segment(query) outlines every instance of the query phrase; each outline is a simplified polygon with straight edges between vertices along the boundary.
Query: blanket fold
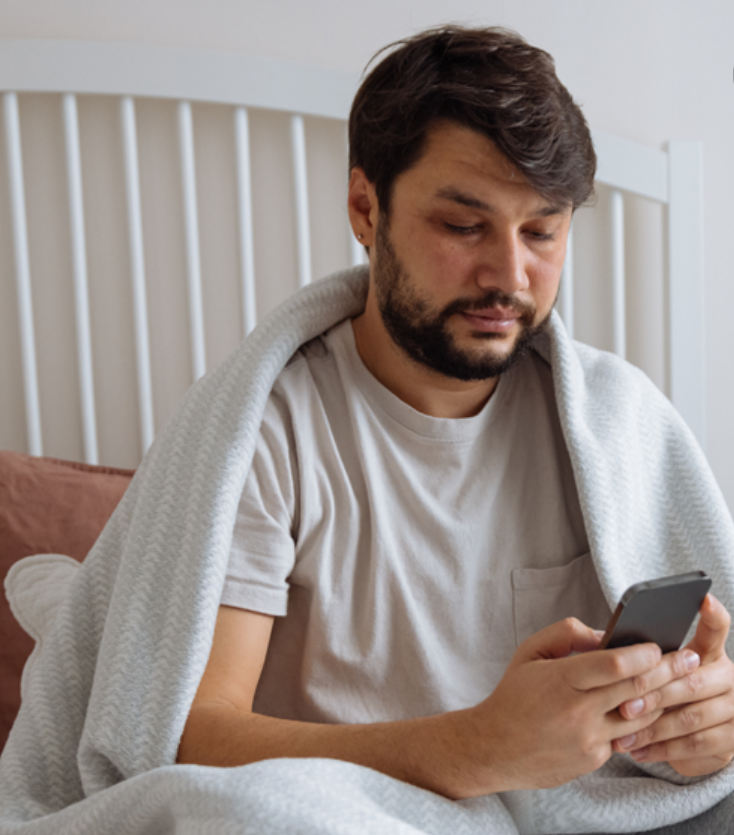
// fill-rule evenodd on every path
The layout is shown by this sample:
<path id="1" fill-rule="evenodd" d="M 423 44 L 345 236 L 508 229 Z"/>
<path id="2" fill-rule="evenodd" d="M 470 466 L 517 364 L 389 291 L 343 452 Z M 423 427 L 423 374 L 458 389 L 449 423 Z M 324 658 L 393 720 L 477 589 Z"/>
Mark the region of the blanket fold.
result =
<path id="1" fill-rule="evenodd" d="M 637 766 L 617 756 L 599 771 L 554 790 L 510 793 L 457 804 L 352 764 L 323 760 L 276 760 L 228 770 L 173 765 L 184 724 L 207 660 L 228 559 L 237 504 L 250 463 L 266 399 L 278 373 L 300 345 L 363 309 L 367 291 L 367 269 L 357 268 L 309 285 L 268 316 L 227 360 L 192 387 L 146 457 L 125 496 L 78 573 L 57 618 L 56 629 L 28 679 L 24 701 L 0 763 L 0 834 L 172 832 L 194 807 L 228 810 L 228 827 L 209 825 L 205 815 L 191 831 L 304 832 L 458 832 L 513 833 L 628 832 L 653 828 L 699 814 L 734 790 L 734 767 L 697 782 L 671 780 L 671 769 Z M 571 458 L 595 566 L 610 607 L 632 582 L 701 567 L 714 578 L 714 593 L 734 612 L 734 525 L 701 451 L 675 410 L 642 373 L 611 356 L 570 341 L 556 313 L 536 347 L 551 363 L 561 422 Z M 305 801 L 318 783 L 338 813 L 339 824 Z M 283 785 L 297 801 L 299 829 L 279 816 Z M 282 787 L 267 805 L 269 785 Z"/>

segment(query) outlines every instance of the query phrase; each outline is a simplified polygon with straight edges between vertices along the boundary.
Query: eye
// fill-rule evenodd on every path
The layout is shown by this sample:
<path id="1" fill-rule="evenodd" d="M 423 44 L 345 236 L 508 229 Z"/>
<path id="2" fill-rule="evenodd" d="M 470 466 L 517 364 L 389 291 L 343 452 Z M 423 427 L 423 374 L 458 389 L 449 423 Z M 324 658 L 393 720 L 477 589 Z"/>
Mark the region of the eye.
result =
<path id="1" fill-rule="evenodd" d="M 462 235 L 469 235 L 478 232 L 481 228 L 479 225 L 463 226 L 445 223 L 445 227 L 451 232 L 455 234 Z"/>
<path id="2" fill-rule="evenodd" d="M 529 229 L 528 233 L 534 240 L 539 241 L 549 241 L 553 240 L 555 236 L 554 233 L 548 233 L 530 230 Z"/>

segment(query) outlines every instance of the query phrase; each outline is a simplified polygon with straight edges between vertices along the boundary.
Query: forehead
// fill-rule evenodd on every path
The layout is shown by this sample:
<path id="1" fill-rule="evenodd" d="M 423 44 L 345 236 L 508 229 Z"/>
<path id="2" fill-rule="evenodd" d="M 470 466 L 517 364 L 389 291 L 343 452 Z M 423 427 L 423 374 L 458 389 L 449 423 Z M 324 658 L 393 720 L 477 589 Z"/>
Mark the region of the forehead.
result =
<path id="1" fill-rule="evenodd" d="M 495 145 L 488 137 L 467 127 L 448 121 L 440 121 L 429 130 L 422 154 L 415 164 L 396 178 L 393 193 L 394 198 L 417 199 L 454 202 L 478 209 L 492 210 L 497 202 L 519 202 L 535 213 L 543 215 L 565 213 L 566 207 L 558 205 L 539 194 L 526 178 Z"/>

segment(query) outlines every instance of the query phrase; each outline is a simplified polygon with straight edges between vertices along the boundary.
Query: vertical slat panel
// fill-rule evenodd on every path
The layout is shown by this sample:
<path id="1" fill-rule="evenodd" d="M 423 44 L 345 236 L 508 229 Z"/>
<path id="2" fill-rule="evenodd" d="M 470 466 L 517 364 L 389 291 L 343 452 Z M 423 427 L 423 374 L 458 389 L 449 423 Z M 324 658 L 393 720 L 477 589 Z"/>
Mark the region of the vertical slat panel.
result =
<path id="1" fill-rule="evenodd" d="M 199 239 L 199 229 L 196 191 L 193 128 L 191 106 L 188 101 L 180 101 L 178 105 L 180 152 L 181 157 L 187 269 L 193 380 L 199 379 L 206 371 L 203 311 Z"/>
<path id="2" fill-rule="evenodd" d="M 669 300 L 669 332 L 671 399 L 705 450 L 706 435 L 705 318 L 703 203 L 703 170 L 702 147 L 700 142 L 682 140 L 669 143 L 669 175 L 670 191 L 668 215 Z"/>
<path id="3" fill-rule="evenodd" d="M 141 206 L 135 108 L 132 97 L 121 97 L 121 118 L 123 141 L 131 274 L 133 296 L 140 428 L 142 454 L 146 452 L 153 440 L 154 430 L 151 363 L 149 341 Z"/>
<path id="4" fill-rule="evenodd" d="M 256 325 L 256 309 L 253 224 L 251 174 L 251 159 L 249 133 L 249 122 L 247 108 L 237 107 L 235 111 L 235 130 L 237 173 L 237 188 L 239 215 L 239 233 L 243 336 L 249 334 Z"/>
<path id="5" fill-rule="evenodd" d="M 23 177 L 21 140 L 17 96 L 14 92 L 8 92 L 3 95 L 11 209 L 11 217 L 16 277 L 17 301 L 18 305 L 27 435 L 27 448 L 30 455 L 43 455 L 35 335 L 33 314 L 24 183 Z"/>
<path id="6" fill-rule="evenodd" d="M 82 187 L 82 180 L 77 103 L 75 94 L 63 94 L 64 127 L 69 198 L 76 320 L 78 358 L 85 460 L 92 464 L 98 463 L 98 449 L 93 380 L 91 334 Z"/>
<path id="7" fill-rule="evenodd" d="M 622 192 L 613 189 L 611 196 L 611 234 L 612 256 L 613 310 L 614 353 L 624 359 L 626 355 L 626 327 L 625 294 L 624 206 Z"/>
<path id="8" fill-rule="evenodd" d="M 312 281 L 311 268 L 310 224 L 309 222 L 305 132 L 303 117 L 295 113 L 291 118 L 291 136 L 294 176 L 294 189 L 297 231 L 298 263 L 299 287 L 304 287 Z"/>
<path id="9" fill-rule="evenodd" d="M 560 312 L 569 336 L 573 339 L 574 331 L 574 284 L 573 261 L 573 229 L 569 228 L 565 260 L 563 267 L 561 279 L 560 298 Z"/>

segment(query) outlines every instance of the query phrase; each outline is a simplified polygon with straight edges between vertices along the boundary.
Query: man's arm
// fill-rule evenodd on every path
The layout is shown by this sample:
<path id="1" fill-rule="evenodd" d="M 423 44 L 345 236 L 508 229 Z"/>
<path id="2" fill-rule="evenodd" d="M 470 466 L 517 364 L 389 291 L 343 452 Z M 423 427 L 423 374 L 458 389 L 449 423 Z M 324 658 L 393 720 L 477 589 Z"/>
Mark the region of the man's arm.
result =
<path id="1" fill-rule="evenodd" d="M 661 716 L 655 693 L 668 683 L 687 674 L 684 651 L 661 657 L 658 647 L 646 645 L 594 653 L 600 636 L 573 618 L 548 627 L 521 645 L 494 693 L 476 707 L 424 718 L 362 725 L 323 725 L 255 715 L 251 708 L 272 632 L 273 617 L 224 606 L 220 607 L 210 658 L 192 707 L 179 747 L 178 762 L 223 766 L 234 766 L 277 757 L 320 757 L 335 758 L 371 767 L 391 776 L 455 799 L 513 789 L 556 786 L 597 768 L 611 755 L 613 740 L 640 732 Z M 625 719 L 616 708 L 632 699 L 643 699 L 644 709 L 633 719 Z"/>

